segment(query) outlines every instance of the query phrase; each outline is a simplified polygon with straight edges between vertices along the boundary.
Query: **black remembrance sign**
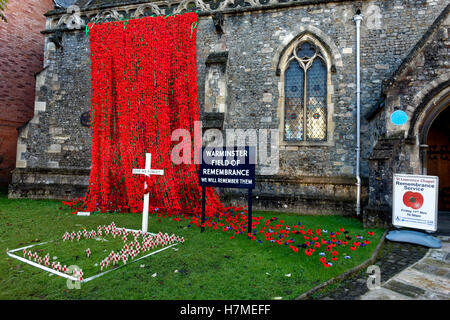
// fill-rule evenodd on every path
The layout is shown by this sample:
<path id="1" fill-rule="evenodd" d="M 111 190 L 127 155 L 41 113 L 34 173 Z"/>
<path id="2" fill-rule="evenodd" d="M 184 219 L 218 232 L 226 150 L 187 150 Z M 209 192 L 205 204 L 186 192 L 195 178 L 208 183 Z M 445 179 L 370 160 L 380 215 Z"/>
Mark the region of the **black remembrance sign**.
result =
<path id="1" fill-rule="evenodd" d="M 229 148 L 211 147 L 204 147 L 202 150 L 202 159 L 199 172 L 199 181 L 201 186 L 206 186 L 232 188 L 249 188 L 253 189 L 255 185 L 255 147 L 233 147 Z"/>
<path id="2" fill-rule="evenodd" d="M 255 147 L 246 146 L 244 147 L 203 147 L 201 157 L 199 168 L 199 182 L 202 189 L 202 232 L 204 231 L 205 209 L 205 187 L 243 188 L 248 189 L 248 232 L 252 232 L 252 190 L 255 186 L 255 177 L 256 155 Z"/>

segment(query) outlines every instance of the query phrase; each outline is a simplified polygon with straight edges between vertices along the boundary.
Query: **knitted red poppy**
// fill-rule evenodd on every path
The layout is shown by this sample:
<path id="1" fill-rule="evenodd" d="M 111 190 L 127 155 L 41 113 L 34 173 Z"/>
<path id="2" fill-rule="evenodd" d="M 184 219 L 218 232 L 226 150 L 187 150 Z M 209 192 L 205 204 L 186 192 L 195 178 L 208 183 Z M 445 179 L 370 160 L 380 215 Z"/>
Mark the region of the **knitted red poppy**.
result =
<path id="1" fill-rule="evenodd" d="M 171 157 L 172 148 L 182 141 L 171 141 L 171 133 L 176 129 L 184 129 L 194 138 L 194 122 L 200 119 L 198 102 L 196 44 L 196 24 L 199 20 L 195 12 L 169 17 L 147 17 L 122 22 L 110 22 L 96 25 L 90 29 L 91 69 L 91 116 L 92 164 L 88 189 L 83 203 L 86 211 L 106 211 L 127 208 L 132 212 L 141 212 L 143 193 L 150 193 L 150 211 L 157 209 L 164 212 L 195 214 L 201 212 L 201 189 L 198 182 L 197 167 L 194 163 L 194 142 L 186 156 L 190 164 L 173 164 Z M 206 214 L 210 216 L 225 209 L 213 188 L 206 188 Z M 132 174 L 132 169 L 145 167 L 145 153 L 152 153 L 152 168 L 164 169 L 164 176 L 145 176 Z M 144 182 L 148 183 L 144 191 Z"/>

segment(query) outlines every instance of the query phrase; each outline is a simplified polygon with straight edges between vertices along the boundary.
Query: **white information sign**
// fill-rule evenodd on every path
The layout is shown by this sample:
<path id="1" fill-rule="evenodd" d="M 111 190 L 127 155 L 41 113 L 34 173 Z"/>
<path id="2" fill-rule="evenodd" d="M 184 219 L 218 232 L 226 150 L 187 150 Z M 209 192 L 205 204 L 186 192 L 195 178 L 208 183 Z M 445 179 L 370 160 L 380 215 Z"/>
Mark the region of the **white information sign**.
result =
<path id="1" fill-rule="evenodd" d="M 411 228 L 432 231 L 437 231 L 437 216 L 438 194 L 438 176 L 411 175 L 405 174 L 394 174 L 393 183 L 393 191 L 392 222 L 394 226 Z"/>

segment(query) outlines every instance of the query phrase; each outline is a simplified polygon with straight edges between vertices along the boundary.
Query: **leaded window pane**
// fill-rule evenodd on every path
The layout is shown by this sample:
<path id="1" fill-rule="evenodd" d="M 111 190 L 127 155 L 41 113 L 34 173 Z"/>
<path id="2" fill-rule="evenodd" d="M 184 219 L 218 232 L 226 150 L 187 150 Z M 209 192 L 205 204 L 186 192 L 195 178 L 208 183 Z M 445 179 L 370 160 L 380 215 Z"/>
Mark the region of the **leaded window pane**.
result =
<path id="1" fill-rule="evenodd" d="M 304 71 L 294 59 L 289 65 L 285 73 L 285 113 L 284 117 L 285 119 L 284 138 L 288 141 L 299 141 L 303 140 L 303 115 L 304 93 Z"/>
<path id="2" fill-rule="evenodd" d="M 310 43 L 306 42 L 304 43 L 303 43 L 297 52 L 297 54 L 298 58 L 303 59 L 305 59 L 313 57 L 316 51 L 315 49 Z"/>
<path id="3" fill-rule="evenodd" d="M 326 140 L 326 125 L 327 113 L 326 107 L 327 89 L 327 69 L 325 63 L 320 58 L 316 58 L 307 72 L 307 110 L 306 115 L 307 119 L 306 123 L 307 140 Z"/>

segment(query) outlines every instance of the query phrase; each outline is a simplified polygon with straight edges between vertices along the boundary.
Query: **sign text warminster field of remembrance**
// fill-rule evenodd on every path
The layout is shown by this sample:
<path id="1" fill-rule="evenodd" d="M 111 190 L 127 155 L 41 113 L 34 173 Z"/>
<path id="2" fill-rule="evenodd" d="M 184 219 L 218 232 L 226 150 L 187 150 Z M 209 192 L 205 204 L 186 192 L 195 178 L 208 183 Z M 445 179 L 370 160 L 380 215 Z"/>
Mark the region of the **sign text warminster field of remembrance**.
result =
<path id="1" fill-rule="evenodd" d="M 437 231 L 437 214 L 438 192 L 438 176 L 433 176 L 398 174 L 394 174 L 393 183 L 393 202 L 392 221 L 393 225 L 400 227 L 404 227 L 432 231 Z"/>
<path id="2" fill-rule="evenodd" d="M 221 187 L 230 188 L 242 188 L 253 189 L 255 185 L 255 148 L 247 146 L 245 147 L 207 147 L 203 148 L 202 159 L 199 168 L 199 181 L 201 186 Z"/>
<path id="3" fill-rule="evenodd" d="M 202 153 L 199 166 L 199 182 L 202 189 L 202 232 L 204 231 L 205 211 L 205 187 L 211 187 L 238 188 L 243 188 L 248 189 L 248 233 L 252 232 L 252 190 L 255 186 L 256 148 L 248 146 L 240 147 L 205 147 L 201 149 Z"/>

